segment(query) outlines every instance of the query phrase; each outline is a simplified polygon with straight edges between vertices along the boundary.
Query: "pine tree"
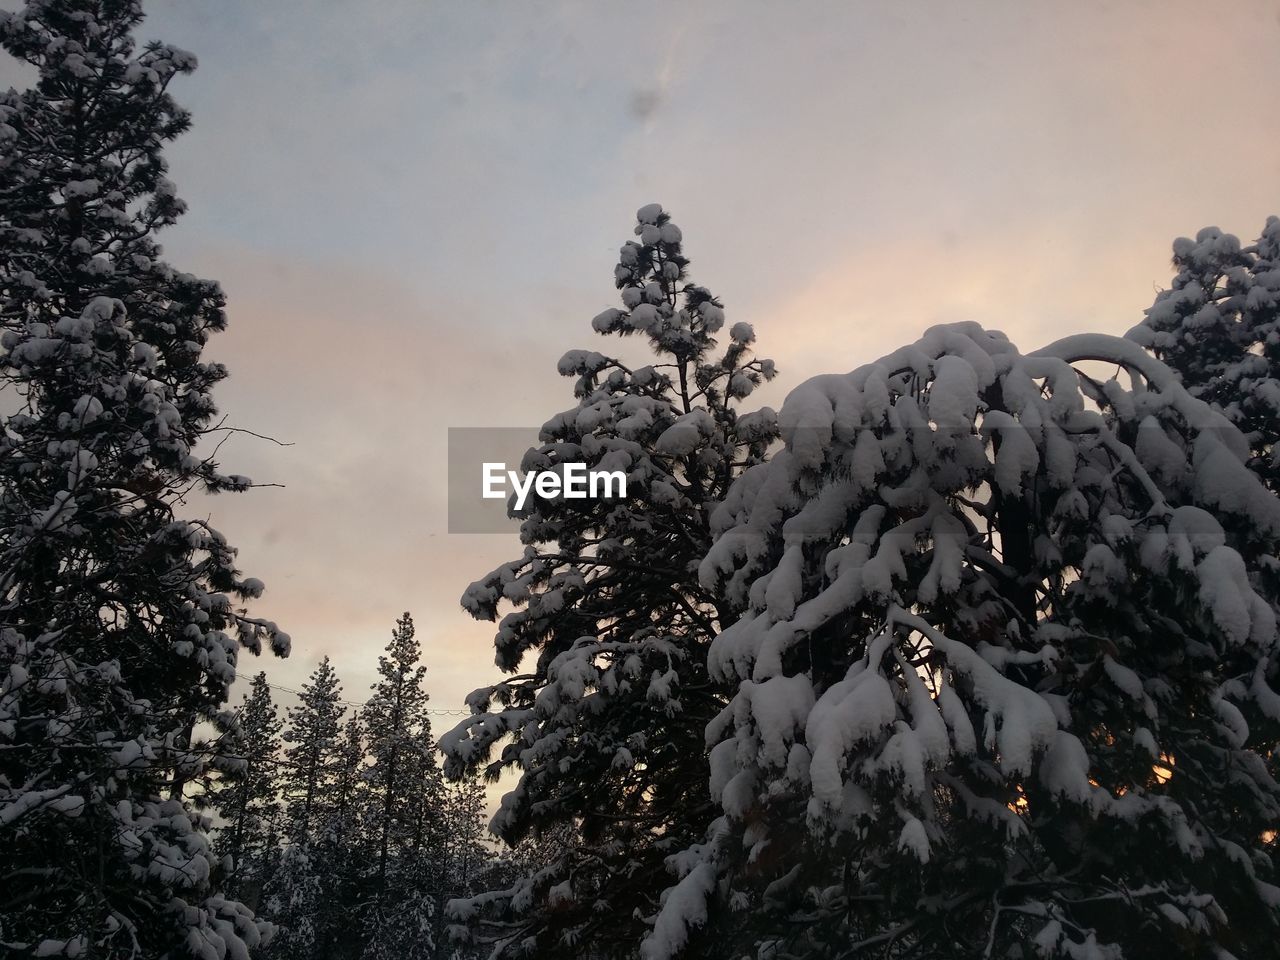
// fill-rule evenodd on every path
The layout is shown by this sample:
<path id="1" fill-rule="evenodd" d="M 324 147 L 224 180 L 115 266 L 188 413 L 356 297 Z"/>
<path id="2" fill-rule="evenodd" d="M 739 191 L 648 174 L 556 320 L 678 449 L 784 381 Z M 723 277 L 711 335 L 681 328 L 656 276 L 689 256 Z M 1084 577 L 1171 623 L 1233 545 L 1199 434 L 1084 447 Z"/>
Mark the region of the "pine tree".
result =
<path id="1" fill-rule="evenodd" d="M 412 618 L 406 612 L 398 621 L 384 655 L 379 657 L 379 678 L 361 712 L 368 734 L 369 767 L 367 776 L 371 797 L 368 821 L 373 860 L 373 902 L 365 920 L 366 942 L 364 958 L 433 957 L 436 907 L 441 880 L 439 869 L 443 837 L 441 819 L 443 802 L 441 776 L 434 755 L 424 668 Z"/>
<path id="2" fill-rule="evenodd" d="M 193 56 L 157 42 L 138 50 L 131 35 L 142 14 L 131 0 L 44 0 L 0 15 L 0 45 L 39 72 L 34 88 L 0 96 L 0 376 L 13 402 L 0 441 L 0 877 L 6 878 L 0 944 L 8 955 L 75 953 L 101 958 L 242 955 L 264 932 L 246 908 L 215 891 L 206 819 L 194 810 L 188 794 L 215 770 L 228 768 L 228 736 L 203 743 L 199 730 L 227 727 L 225 704 L 241 647 L 287 651 L 288 637 L 236 605 L 261 593 L 262 584 L 237 572 L 234 549 L 206 521 L 181 519 L 179 506 L 192 491 L 244 491 L 248 479 L 223 473 L 196 445 L 217 428 L 211 390 L 227 371 L 200 356 L 209 338 L 226 326 L 218 285 L 177 271 L 163 262 L 153 234 L 179 217 L 184 207 L 166 178 L 162 147 L 190 122 L 166 91 L 173 78 L 194 68 Z"/>
<path id="3" fill-rule="evenodd" d="M 1269 216 L 1259 241 L 1244 248 L 1237 237 L 1210 226 L 1200 231 L 1194 240 L 1180 237 L 1173 243 L 1173 265 L 1177 271 L 1172 287 L 1160 293 L 1141 324 L 1127 334 L 1177 371 L 1189 393 L 1221 410 L 1249 439 L 1253 455 L 1250 465 L 1275 493 L 1280 489 L 1280 217 Z"/>
<path id="4" fill-rule="evenodd" d="M 366 739 L 364 727 L 358 715 L 353 715 L 346 721 L 334 753 L 334 775 L 332 808 L 325 817 L 321 828 L 322 842 L 342 857 L 349 856 L 361 849 L 365 810 L 368 804 L 366 774 Z"/>
<path id="5" fill-rule="evenodd" d="M 477 949 L 470 949 L 465 945 L 468 938 L 465 929 L 457 928 L 449 922 L 447 905 L 450 900 L 471 897 L 486 889 L 486 875 L 493 861 L 492 851 L 485 841 L 485 793 L 482 785 L 475 777 L 446 786 L 444 792 L 440 818 L 441 838 L 436 847 L 438 881 L 433 909 L 433 942 L 448 950 L 453 960 L 474 956 L 477 960 L 486 954 Z"/>
<path id="6" fill-rule="evenodd" d="M 1280 217 L 1270 216 L 1256 244 L 1243 247 L 1238 238 L 1213 227 L 1203 228 L 1194 239 L 1183 237 L 1174 241 L 1172 262 L 1177 274 L 1170 289 L 1160 292 L 1141 323 L 1126 334 L 1176 370 L 1187 391 L 1222 412 L 1249 440 L 1251 455 L 1249 465 L 1273 493 L 1280 494 Z M 1280 562 L 1269 563 L 1261 593 L 1275 597 L 1280 576 Z M 1273 775 L 1280 778 L 1280 746 L 1272 746 L 1270 762 Z M 1272 855 L 1280 870 L 1280 844 L 1272 843 Z"/>
<path id="7" fill-rule="evenodd" d="M 614 275 L 623 308 L 603 311 L 591 324 L 599 334 L 644 337 L 656 362 L 634 367 L 597 351 L 571 350 L 559 363 L 559 373 L 576 378 L 577 406 L 550 419 L 522 463 L 525 472 L 585 461 L 589 469 L 626 471 L 626 500 L 540 500 L 527 510 L 520 533 L 526 552 L 469 587 L 463 606 L 478 619 L 496 620 L 503 600 L 517 607 L 502 618 L 495 640 L 498 666 L 513 676 L 470 695 L 472 715 L 441 741 L 450 778 L 482 768 L 491 779 L 510 768 L 520 773 L 491 826 L 510 844 L 570 825 L 573 836 L 554 861 L 528 873 L 512 886 L 451 904 L 454 918 L 471 923 L 477 940 L 498 942 L 500 955 L 600 956 L 631 953 L 667 879 L 663 858 L 690 839 L 705 810 L 703 728 L 722 704 L 704 666 L 708 643 L 736 612 L 698 584 L 695 569 L 710 543 L 710 513 L 736 476 L 759 459 L 775 434 L 772 410 L 739 415 L 738 403 L 774 373 L 772 362 L 751 357 L 752 328 L 744 322 L 731 327 L 727 348 L 716 342 L 724 321 L 724 307 L 708 290 L 689 282 L 680 229 L 656 203 L 638 211 L 637 240 L 624 244 Z"/>
<path id="8" fill-rule="evenodd" d="M 371 895 L 368 873 L 370 849 L 368 833 L 369 791 L 367 781 L 367 746 L 364 726 L 359 715 L 352 715 L 346 722 L 334 752 L 332 798 L 323 811 L 313 846 L 322 865 L 324 897 L 314 924 L 317 942 L 317 956 L 326 958 L 359 957 L 362 948 L 361 927 L 362 905 Z"/>
<path id="9" fill-rule="evenodd" d="M 286 842 L 279 866 L 266 889 L 267 914 L 282 928 L 271 948 L 271 957 L 280 960 L 310 960 L 318 955 L 327 935 L 328 897 L 335 881 L 331 847 L 326 847 L 326 828 L 338 806 L 341 762 L 340 736 L 345 709 L 341 700 L 342 687 L 330 660 L 326 655 L 300 690 L 299 702 L 288 710 L 284 739 L 285 743 L 284 835 Z"/>
<path id="10" fill-rule="evenodd" d="M 443 859 L 441 871 L 445 878 L 445 885 L 460 896 L 472 892 L 477 878 L 490 858 L 484 842 L 485 831 L 484 817 L 485 797 L 482 785 L 473 779 L 450 785 L 445 789 L 442 815 Z"/>
<path id="11" fill-rule="evenodd" d="M 276 869 L 269 878 L 263 893 L 264 915 L 279 927 L 268 945 L 257 955 L 273 960 L 317 960 L 324 956 L 319 950 L 326 934 L 324 919 L 331 891 L 326 887 L 327 871 L 319 850 L 308 845 L 288 844 L 281 848 Z"/>
<path id="12" fill-rule="evenodd" d="M 362 715 L 369 734 L 369 751 L 372 757 L 369 780 L 376 799 L 376 809 L 372 817 L 376 840 L 376 862 L 378 885 L 384 887 L 389 861 L 420 831 L 416 819 L 406 805 L 410 800 L 409 792 L 420 784 L 422 770 L 433 764 L 430 736 L 430 720 L 427 711 L 428 696 L 424 685 L 426 668 L 420 664 L 421 653 L 411 616 L 406 612 L 398 621 L 384 655 L 379 657 L 378 673 L 381 679 L 372 687 L 373 695 L 364 705 Z"/>
<path id="13" fill-rule="evenodd" d="M 473 779 L 446 791 L 433 753 L 424 668 L 412 621 L 407 613 L 399 620 L 379 665 L 380 678 L 370 699 L 343 723 L 344 704 L 340 682 L 329 659 L 323 659 L 301 691 L 286 723 L 284 826 L 263 891 L 263 915 L 280 927 L 269 947 L 254 954 L 266 960 L 433 960 L 440 956 L 472 956 L 444 945 L 443 902 L 448 896 L 475 891 L 475 878 L 482 873 L 489 854 L 480 840 L 483 793 Z"/>
<path id="14" fill-rule="evenodd" d="M 275 858 L 278 845 L 281 814 L 280 794 L 281 733 L 283 726 L 264 671 L 253 678 L 249 693 L 244 697 L 234 735 L 236 765 L 232 772 L 220 780 L 210 795 L 210 801 L 225 822 L 218 837 L 217 851 L 230 859 L 227 881 L 228 891 L 256 909 L 261 890 Z"/>
<path id="15" fill-rule="evenodd" d="M 315 836 L 317 824 L 322 823 L 335 781 L 338 741 L 345 709 L 341 700 L 342 686 L 327 654 L 303 686 L 299 695 L 299 703 L 289 709 L 284 739 L 286 744 L 285 759 L 290 773 L 285 795 L 286 800 L 289 841 L 303 847 Z"/>
<path id="16" fill-rule="evenodd" d="M 710 788 L 719 809 L 703 838 L 670 861 L 678 875 L 640 951 L 642 957 L 910 958 L 1241 958 L 1271 955 L 1280 929 L 1280 890 L 1269 848 L 1280 813 L 1280 788 L 1263 760 L 1280 727 L 1275 592 L 1266 574 L 1280 542 L 1280 503 L 1248 468 L 1249 442 L 1223 416 L 1184 391 L 1175 374 L 1130 341 L 1081 334 L 1024 357 L 1001 335 L 961 324 L 931 329 L 919 342 L 848 375 L 817 377 L 791 392 L 779 418 L 786 449 L 742 477 L 717 516 L 717 540 L 701 566 L 703 585 L 750 608 L 712 642 L 708 665 L 737 692 L 710 726 Z M 1091 377 L 1094 362 L 1112 365 L 1126 382 Z"/>

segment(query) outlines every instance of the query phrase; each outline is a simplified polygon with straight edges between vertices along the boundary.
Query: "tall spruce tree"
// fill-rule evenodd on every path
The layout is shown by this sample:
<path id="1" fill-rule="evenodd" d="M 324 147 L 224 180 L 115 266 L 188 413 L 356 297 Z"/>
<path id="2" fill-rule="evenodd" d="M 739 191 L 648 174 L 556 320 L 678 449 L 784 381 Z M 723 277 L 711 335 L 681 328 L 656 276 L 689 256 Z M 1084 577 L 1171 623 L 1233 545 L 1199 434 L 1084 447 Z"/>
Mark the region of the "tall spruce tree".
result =
<path id="1" fill-rule="evenodd" d="M 318 913 L 312 924 L 316 932 L 316 956 L 326 958 L 359 957 L 363 947 L 362 910 L 370 895 L 369 868 L 371 847 L 368 835 L 369 790 L 367 780 L 368 759 L 365 729 L 360 716 L 353 713 L 346 721 L 334 751 L 331 801 L 322 809 L 312 846 L 316 871 L 320 874 L 324 898 L 317 903 Z"/>
<path id="2" fill-rule="evenodd" d="M 249 692 L 244 697 L 233 732 L 236 765 L 211 790 L 209 800 L 223 821 L 216 847 L 219 853 L 230 859 L 226 882 L 229 892 L 256 909 L 262 888 L 277 854 L 281 824 L 281 733 L 283 726 L 264 671 L 254 675 Z"/>
<path id="3" fill-rule="evenodd" d="M 338 761 L 338 744 L 345 708 L 341 700 L 342 686 L 327 654 L 301 688 L 298 703 L 289 709 L 284 737 L 286 745 L 284 756 L 289 772 L 285 795 L 289 842 L 305 847 L 316 834 L 332 806 Z"/>
<path id="4" fill-rule="evenodd" d="M 252 954 L 262 960 L 430 960 L 446 954 L 458 960 L 475 954 L 446 945 L 443 903 L 448 897 L 475 892 L 490 858 L 482 839 L 483 791 L 474 778 L 446 790 L 434 757 L 422 664 L 411 618 L 400 619 L 379 665 L 380 680 L 370 699 L 346 719 L 340 682 L 331 662 L 325 657 L 299 692 L 299 702 L 288 711 L 279 779 L 283 798 L 276 822 L 238 778 L 258 768 L 241 765 L 217 784 L 211 798 L 224 823 L 219 843 L 229 852 L 242 822 L 246 863 L 237 879 L 246 899 L 256 898 L 262 916 L 279 927 L 272 941 Z M 271 715 L 265 677 L 259 676 L 245 704 L 237 748 L 246 759 L 268 753 L 247 747 L 251 731 L 281 726 L 254 719 Z M 265 848 L 261 853 L 254 847 L 260 837 Z"/>
<path id="5" fill-rule="evenodd" d="M 226 474 L 196 445 L 214 429 L 211 390 L 227 371 L 201 358 L 204 346 L 226 323 L 219 286 L 164 264 L 154 235 L 184 211 L 166 174 L 163 146 L 186 129 L 190 120 L 167 93 L 171 80 L 195 67 L 192 55 L 157 42 L 138 50 L 132 34 L 143 16 L 133 0 L 43 0 L 0 15 L 0 45 L 38 73 L 34 88 L 0 95 L 0 372 L 10 402 L 0 441 L 0 871 L 5 891 L 0 920 L 0 950 L 10 956 L 72 954 L 96 957 L 243 956 L 263 932 L 248 910 L 215 891 L 206 820 L 188 802 L 189 785 L 225 763 L 230 737 L 200 743 L 198 731 L 221 723 L 240 648 L 287 650 L 288 636 L 237 606 L 262 592 L 262 583 L 239 575 L 232 546 L 205 521 L 181 519 L 179 507 L 193 491 L 244 491 L 249 480 Z"/>
<path id="6" fill-rule="evenodd" d="M 366 731 L 359 715 L 352 715 L 346 721 L 334 752 L 334 775 L 332 808 L 324 815 L 320 831 L 321 841 L 338 856 L 344 858 L 358 854 L 362 861 L 367 853 L 363 836 L 368 803 Z"/>
<path id="7" fill-rule="evenodd" d="M 448 951 L 453 960 L 486 957 L 488 952 L 475 945 L 466 946 L 467 935 L 464 929 L 458 929 L 462 943 L 456 942 L 452 932 L 457 928 L 450 921 L 447 907 L 449 900 L 467 898 L 487 889 L 486 873 L 494 861 L 493 852 L 485 840 L 485 792 L 479 779 L 473 776 L 461 782 L 446 785 L 440 816 L 440 840 L 431 851 L 437 861 L 432 937 L 442 951 Z"/>
<path id="8" fill-rule="evenodd" d="M 279 960 L 310 960 L 321 955 L 331 928 L 328 922 L 328 897 L 333 889 L 335 870 L 331 845 L 326 843 L 328 828 L 338 804 L 341 782 L 341 731 L 345 707 L 341 699 L 342 687 L 328 655 L 324 657 L 300 690 L 298 703 L 288 710 L 285 728 L 283 815 L 285 845 L 279 864 L 265 890 L 266 912 L 281 928 L 271 946 L 270 956 Z"/>
<path id="9" fill-rule="evenodd" d="M 268 879 L 263 892 L 263 914 L 278 926 L 267 947 L 256 955 L 271 960 L 318 960 L 326 955 L 321 951 L 327 932 L 325 918 L 331 892 L 326 883 L 328 877 L 322 857 L 309 845 L 287 844 L 281 848 L 277 867 Z"/>
<path id="10" fill-rule="evenodd" d="M 644 960 L 692 957 L 1147 960 L 1269 956 L 1280 933 L 1280 887 L 1270 853 L 1280 812 L 1280 788 L 1264 760 L 1280 724 L 1275 592 L 1266 575 L 1280 542 L 1280 503 L 1248 468 L 1249 441 L 1219 413 L 1184 390 L 1173 372 L 1129 340 L 1080 334 L 1024 356 L 1002 335 L 959 324 L 930 329 L 920 341 L 847 375 L 816 377 L 791 392 L 779 417 L 786 448 L 738 482 L 716 519 L 717 539 L 700 568 L 705 587 L 746 602 L 749 610 L 711 643 L 709 669 L 735 687 L 733 699 L 710 725 L 710 790 L 719 808 L 703 839 L 670 861 L 678 875 L 640 951 Z M 1108 381 L 1092 376 L 1099 362 L 1118 372 Z"/>
<path id="11" fill-rule="evenodd" d="M 484 818 L 485 796 L 482 784 L 474 778 L 459 783 L 447 785 L 444 794 L 442 825 L 442 871 L 448 888 L 461 896 L 471 892 L 489 856 L 484 841 Z"/>
<path id="12" fill-rule="evenodd" d="M 421 652 L 411 616 L 406 612 L 398 621 L 383 655 L 379 656 L 379 680 L 372 688 L 373 694 L 362 708 L 362 716 L 367 729 L 372 762 L 368 779 L 375 799 L 369 816 L 376 845 L 376 869 L 379 886 L 385 886 L 388 867 L 401 849 L 421 838 L 417 806 L 413 801 L 422 785 L 424 772 L 435 767 L 427 706 L 429 698 L 424 685 L 426 669 L 420 662 Z"/>
<path id="13" fill-rule="evenodd" d="M 522 462 L 523 470 L 554 470 L 566 463 L 585 462 L 591 469 L 626 471 L 626 500 L 538 499 L 519 528 L 525 553 L 470 586 L 463 606 L 478 619 L 496 620 L 504 600 L 517 608 L 503 616 L 495 639 L 498 667 L 513 676 L 469 696 L 473 714 L 441 741 L 451 778 L 482 768 L 491 779 L 510 768 L 520 775 L 491 825 L 510 844 L 560 829 L 568 835 L 554 857 L 508 886 L 455 902 L 449 909 L 479 940 L 496 942 L 499 956 L 602 956 L 632 954 L 666 879 L 665 857 L 693 838 L 689 826 L 706 820 L 703 729 L 723 703 L 704 665 L 709 641 L 737 612 L 697 582 L 696 567 L 711 542 L 709 514 L 741 472 L 760 460 L 776 431 L 772 410 L 739 415 L 738 404 L 775 371 L 770 361 L 752 358 L 752 327 L 742 322 L 730 328 L 727 347 L 718 344 L 725 309 L 707 289 L 690 283 L 680 230 L 657 203 L 639 210 L 636 238 L 623 246 L 613 274 L 623 305 L 597 315 L 591 326 L 600 334 L 644 337 L 655 362 L 635 366 L 593 350 L 572 350 L 561 359 L 558 372 L 575 379 L 576 406 L 552 418 Z"/>
<path id="14" fill-rule="evenodd" d="M 432 739 L 425 672 L 412 618 L 406 612 L 398 621 L 378 666 L 379 678 L 361 712 L 367 731 L 370 762 L 367 775 L 370 794 L 367 832 L 372 854 L 373 900 L 365 922 L 366 946 L 363 955 L 368 958 L 428 958 L 434 956 L 437 907 L 441 885 L 441 858 L 443 843 L 443 786 Z"/>

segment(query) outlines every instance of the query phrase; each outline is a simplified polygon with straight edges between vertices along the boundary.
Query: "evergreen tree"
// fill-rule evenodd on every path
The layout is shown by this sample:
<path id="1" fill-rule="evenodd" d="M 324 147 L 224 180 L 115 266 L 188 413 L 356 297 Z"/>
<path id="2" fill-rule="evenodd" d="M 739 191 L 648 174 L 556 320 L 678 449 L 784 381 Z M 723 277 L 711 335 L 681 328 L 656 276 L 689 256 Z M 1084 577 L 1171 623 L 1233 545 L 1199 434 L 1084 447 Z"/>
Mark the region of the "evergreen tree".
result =
<path id="1" fill-rule="evenodd" d="M 1274 492 L 1280 492 L 1280 317 L 1280 217 L 1269 217 L 1259 240 L 1253 246 L 1242 246 L 1238 238 L 1211 226 L 1200 231 L 1194 240 L 1180 237 L 1173 243 L 1173 265 L 1177 272 L 1172 286 L 1159 294 L 1142 323 L 1127 334 L 1177 371 L 1188 392 L 1220 409 L 1249 439 L 1253 456 L 1250 464 Z"/>
<path id="2" fill-rule="evenodd" d="M 459 960 L 464 957 L 480 957 L 486 955 L 479 950 L 468 948 L 466 931 L 449 923 L 447 905 L 449 900 L 470 897 L 487 889 L 487 874 L 494 859 L 490 848 L 485 841 L 485 791 L 477 778 L 472 778 L 448 785 L 444 790 L 441 817 L 441 841 L 438 845 L 438 881 L 433 909 L 433 942 L 438 944 L 441 952 Z"/>
<path id="3" fill-rule="evenodd" d="M 490 857 L 484 841 L 485 831 L 484 815 L 485 797 L 482 785 L 475 778 L 450 785 L 444 790 L 443 815 L 443 865 L 441 871 L 446 879 L 446 886 L 460 896 L 469 893 Z"/>
<path id="4" fill-rule="evenodd" d="M 306 847 L 331 809 L 335 791 L 339 736 L 345 708 L 341 700 L 341 684 L 327 654 L 303 686 L 299 696 L 299 703 L 289 710 L 284 740 L 286 744 L 285 760 L 290 772 L 285 794 L 289 842 Z"/>
<path id="5" fill-rule="evenodd" d="M 1280 494 L 1280 217 L 1270 216 L 1256 244 L 1243 247 L 1238 238 L 1213 227 L 1203 228 L 1194 239 L 1183 237 L 1173 241 L 1173 265 L 1176 271 L 1172 286 L 1158 295 L 1141 323 L 1126 334 L 1176 370 L 1187 391 L 1215 407 L 1245 434 L 1252 450 L 1249 465 L 1273 493 Z M 1260 592 L 1271 597 L 1280 593 L 1280 562 L 1266 566 Z M 1269 757 L 1273 775 L 1280 777 L 1280 747 L 1273 746 Z M 1280 844 L 1271 843 L 1272 855 L 1280 870 Z"/>
<path id="6" fill-rule="evenodd" d="M 184 210 L 165 174 L 162 146 L 186 129 L 190 120 L 166 92 L 173 78 L 194 68 L 193 56 L 157 42 L 138 50 L 131 35 L 142 15 L 133 0 L 36 0 L 0 16 L 0 45 L 38 71 L 34 88 L 0 96 L 0 376 L 12 402 L 0 440 L 0 877 L 6 878 L 0 944 L 7 956 L 75 954 L 97 957 L 242 956 L 264 931 L 247 909 L 214 890 L 206 821 L 188 801 L 189 786 L 228 766 L 228 737 L 201 743 L 197 730 L 221 726 L 240 648 L 287 650 L 288 636 L 236 605 L 261 593 L 262 584 L 237 572 L 234 549 L 206 521 L 181 519 L 179 505 L 193 491 L 244 491 L 248 479 L 226 474 L 196 445 L 216 428 L 211 390 L 227 371 L 202 359 L 204 344 L 226 324 L 219 286 L 165 265 L 154 236 Z"/>
<path id="7" fill-rule="evenodd" d="M 367 958 L 434 957 L 436 903 L 441 886 L 440 863 L 443 841 L 441 818 L 443 803 L 441 776 L 435 760 L 421 652 L 411 617 L 407 612 L 399 619 L 377 669 L 380 677 L 361 713 L 368 732 L 369 767 L 367 777 L 371 798 L 368 820 L 369 841 L 373 847 L 373 902 L 365 921 Z"/>
<path id="8" fill-rule="evenodd" d="M 656 361 L 637 367 L 593 350 L 570 350 L 559 363 L 559 373 L 575 378 L 576 406 L 550 420 L 521 465 L 525 472 L 585 461 L 589 469 L 626 472 L 627 499 L 540 499 L 527 509 L 520 531 L 525 553 L 472 585 L 462 599 L 465 608 L 479 619 L 496 620 L 503 600 L 517 607 L 502 618 L 495 640 L 498 666 L 513 676 L 470 695 L 472 715 L 441 741 L 450 778 L 481 769 L 492 779 L 508 768 L 520 775 L 491 825 L 510 844 L 565 826 L 574 836 L 555 857 L 512 884 L 450 905 L 454 918 L 471 923 L 476 939 L 498 943 L 498 955 L 600 956 L 631 953 L 666 881 L 664 858 L 693 837 L 689 827 L 705 821 L 703 728 L 722 705 L 705 667 L 706 648 L 721 625 L 731 622 L 737 611 L 698 584 L 696 566 L 710 544 L 710 512 L 742 470 L 758 461 L 775 433 L 772 410 L 739 416 L 738 403 L 773 374 L 773 364 L 751 356 L 752 328 L 743 322 L 731 327 L 727 348 L 717 345 L 725 310 L 707 289 L 690 283 L 680 229 L 656 203 L 638 211 L 637 240 L 624 244 L 614 276 L 623 307 L 604 311 L 591 324 L 599 334 L 645 337 Z"/>
<path id="9" fill-rule="evenodd" d="M 364 705 L 361 714 L 368 730 L 371 765 L 368 778 L 376 806 L 371 812 L 371 824 L 376 842 L 376 867 L 378 884 L 384 887 L 389 863 L 402 848 L 422 842 L 421 808 L 413 801 L 420 796 L 424 773 L 434 767 L 427 693 L 424 685 L 426 669 L 420 662 L 421 653 L 411 616 L 406 612 L 398 621 L 384 655 L 379 657 L 379 681 L 372 687 L 373 695 Z"/>
<path id="10" fill-rule="evenodd" d="M 1130 341 L 1082 334 L 1024 357 L 1000 334 L 962 324 L 933 328 L 917 343 L 845 376 L 817 377 L 791 392 L 779 417 L 786 448 L 742 478 L 716 516 L 717 539 L 700 568 L 704 585 L 750 608 L 710 645 L 709 668 L 737 691 L 710 726 L 710 789 L 719 809 L 701 841 L 670 860 L 678 875 L 641 949 L 641 957 L 1048 958 L 1111 960 L 1269 956 L 1280 932 L 1280 889 L 1268 846 L 1280 814 L 1280 788 L 1263 760 L 1280 724 L 1274 589 L 1266 586 L 1280 537 L 1280 503 L 1248 468 L 1249 443 L 1224 417 L 1183 389 L 1174 373 Z M 1088 371 L 1099 360 L 1127 378 L 1098 381 Z"/>
<path id="11" fill-rule="evenodd" d="M 300 690 L 299 703 L 289 709 L 284 736 L 286 781 L 283 793 L 285 846 L 281 852 L 280 863 L 265 889 L 266 913 L 281 928 L 270 948 L 272 960 L 312 960 L 321 956 L 330 928 L 328 919 L 335 875 L 331 844 L 326 844 L 327 829 L 338 806 L 341 762 L 340 737 L 345 710 L 341 700 L 341 683 L 326 655 Z"/>
<path id="12" fill-rule="evenodd" d="M 483 791 L 473 779 L 445 791 L 432 747 L 423 668 L 411 618 L 407 614 L 399 621 L 379 666 L 380 678 L 369 701 L 344 721 L 341 684 L 328 657 L 320 663 L 299 694 L 299 703 L 288 712 L 282 773 L 284 800 L 279 829 L 263 828 L 268 850 L 262 855 L 261 914 L 280 928 L 268 946 L 253 953 L 264 960 L 408 960 L 474 956 L 445 944 L 442 903 L 450 896 L 474 892 L 490 856 L 481 840 Z M 215 794 L 215 802 L 226 823 L 223 842 L 230 843 L 242 798 L 251 795 L 229 779 Z M 269 699 L 258 688 L 260 677 L 246 703 Z M 246 823 L 266 821 L 250 803 Z M 260 725 L 246 720 L 247 730 Z"/>
<path id="13" fill-rule="evenodd" d="M 324 914 L 330 904 L 325 865 L 318 849 L 308 845 L 286 844 L 280 851 L 277 868 L 269 878 L 263 893 L 264 915 L 279 927 L 265 950 L 259 954 L 271 960 L 319 960 L 325 955 L 319 950 L 325 935 Z"/>
<path id="14" fill-rule="evenodd" d="M 281 732 L 283 725 L 264 672 L 259 672 L 253 679 L 249 693 L 245 695 L 234 732 L 235 766 L 211 791 L 210 801 L 224 821 L 218 840 L 217 850 L 231 860 L 226 879 L 229 891 L 256 909 L 262 887 L 276 855 L 281 815 L 280 794 Z"/>
<path id="15" fill-rule="evenodd" d="M 368 818 L 369 792 L 366 780 L 368 756 L 364 727 L 358 714 L 346 721 L 334 753 L 334 776 L 331 801 L 322 812 L 316 839 L 313 843 L 323 875 L 322 884 L 326 894 L 314 923 L 318 943 L 317 955 L 324 958 L 359 957 L 362 947 L 361 927 L 362 905 L 370 896 Z"/>
<path id="16" fill-rule="evenodd" d="M 362 859 L 365 851 L 361 850 L 365 811 L 368 804 L 366 774 L 367 757 L 364 727 L 358 714 L 347 719 L 335 750 L 333 796 L 332 808 L 324 818 L 321 834 L 323 843 L 345 858 L 359 851 Z"/>

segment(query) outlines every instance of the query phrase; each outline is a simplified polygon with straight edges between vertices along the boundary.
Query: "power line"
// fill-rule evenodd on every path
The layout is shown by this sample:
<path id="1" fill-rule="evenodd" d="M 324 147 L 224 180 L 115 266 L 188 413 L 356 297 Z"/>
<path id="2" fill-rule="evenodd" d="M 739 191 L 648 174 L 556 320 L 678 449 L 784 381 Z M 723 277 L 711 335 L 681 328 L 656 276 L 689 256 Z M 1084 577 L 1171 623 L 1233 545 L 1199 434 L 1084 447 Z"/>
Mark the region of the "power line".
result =
<path id="1" fill-rule="evenodd" d="M 427 708 L 426 713 L 434 715 L 471 716 L 471 710 L 436 708 Z M 288 693 L 297 696 L 302 696 L 302 691 L 282 685 L 268 682 L 267 686 L 272 689 Z M 357 702 L 338 698 L 337 702 L 357 709 L 363 707 L 368 701 Z"/>

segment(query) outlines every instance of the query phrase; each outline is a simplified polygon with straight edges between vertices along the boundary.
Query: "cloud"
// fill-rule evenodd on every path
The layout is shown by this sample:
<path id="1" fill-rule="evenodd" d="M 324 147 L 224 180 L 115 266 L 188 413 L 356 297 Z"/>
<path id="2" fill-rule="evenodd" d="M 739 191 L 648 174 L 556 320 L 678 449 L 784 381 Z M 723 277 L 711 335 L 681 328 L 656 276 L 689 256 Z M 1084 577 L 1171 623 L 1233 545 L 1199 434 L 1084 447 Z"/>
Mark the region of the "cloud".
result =
<path id="1" fill-rule="evenodd" d="M 432 689 L 437 700 L 454 706 L 480 680 L 480 665 L 491 662 L 488 628 L 472 624 L 456 603 L 466 584 L 519 550 L 512 536 L 448 537 L 445 528 L 445 441 L 449 425 L 540 419 L 572 402 L 568 383 L 555 375 L 550 357 L 540 378 L 529 376 L 529 358 L 547 355 L 547 348 L 520 334 L 507 334 L 500 349 L 460 321 L 445 303 L 429 309 L 410 291 L 374 274 L 273 261 L 250 250 L 204 251 L 196 258 L 200 271 L 219 277 L 229 294 L 230 330 L 211 344 L 210 354 L 228 365 L 232 376 L 219 390 L 220 404 L 233 423 L 292 443 L 286 449 L 240 434 L 222 448 L 222 463 L 259 481 L 285 484 L 283 489 L 261 489 L 204 500 L 219 527 L 239 549 L 244 568 L 267 581 L 267 594 L 257 607 L 294 635 L 297 659 L 271 670 L 292 686 L 303 680 L 321 654 L 330 654 L 360 686 L 371 677 L 384 636 L 405 608 L 415 613 L 432 668 Z M 485 382 L 521 384 L 519 396 L 482 386 Z"/>

